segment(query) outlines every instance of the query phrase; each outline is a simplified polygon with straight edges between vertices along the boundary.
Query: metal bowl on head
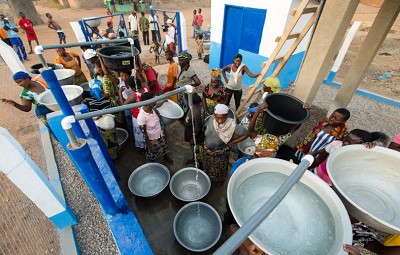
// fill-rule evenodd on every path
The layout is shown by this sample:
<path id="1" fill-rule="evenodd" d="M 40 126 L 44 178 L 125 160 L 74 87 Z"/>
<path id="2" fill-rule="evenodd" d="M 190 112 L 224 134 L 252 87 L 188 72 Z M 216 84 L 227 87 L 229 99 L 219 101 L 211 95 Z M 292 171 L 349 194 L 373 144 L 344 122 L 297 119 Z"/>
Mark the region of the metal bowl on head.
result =
<path id="1" fill-rule="evenodd" d="M 147 163 L 135 169 L 130 176 L 128 181 L 128 185 L 129 189 L 134 195 L 142 197 L 153 197 L 157 195 L 162 192 L 167 185 L 170 179 L 170 174 L 168 168 L 161 164 L 157 163 Z"/>
<path id="2" fill-rule="evenodd" d="M 258 247 L 268 254 L 273 255 L 283 254 L 296 255 L 322 254 L 327 255 L 343 255 L 348 254 L 343 251 L 343 243 L 352 244 L 352 229 L 348 214 L 343 204 L 335 193 L 329 186 L 310 171 L 306 171 L 298 183 L 296 183 L 286 196 L 274 210 L 257 228 L 249 237 Z M 231 177 L 228 184 L 227 193 L 228 202 L 234 217 L 241 227 L 260 207 L 264 205 L 287 179 L 297 165 L 283 160 L 271 158 L 259 158 L 248 161 L 240 166 Z"/>
<path id="3" fill-rule="evenodd" d="M 199 200 L 205 196 L 209 191 L 211 187 L 211 182 L 207 174 L 203 171 L 199 169 L 192 167 L 188 167 L 180 170 L 175 173 L 172 177 L 170 183 L 170 189 L 172 194 L 181 201 L 188 202 Z M 197 180 L 195 179 L 197 175 Z"/>
<path id="4" fill-rule="evenodd" d="M 82 101 L 82 96 L 83 90 L 80 86 L 74 85 L 66 85 L 61 87 L 70 105 L 72 106 L 80 104 Z M 54 97 L 51 91 L 52 90 L 46 90 L 37 97 L 37 102 L 45 106 L 49 109 L 53 111 L 57 111 L 60 110 L 59 106 Z"/>
<path id="5" fill-rule="evenodd" d="M 244 154 L 248 156 L 250 156 L 254 155 L 256 146 L 254 140 L 249 137 L 243 141 L 239 143 L 238 144 L 238 149 Z"/>
<path id="6" fill-rule="evenodd" d="M 159 112 L 164 123 L 167 125 L 171 124 L 177 120 L 183 117 L 184 113 L 180 106 L 174 102 L 168 99 L 168 101 L 163 103 L 163 104 L 161 107 L 157 108 Z"/>
<path id="7" fill-rule="evenodd" d="M 101 19 L 99 18 L 96 19 L 96 17 L 87 17 L 82 19 L 87 23 L 85 24 L 89 25 L 91 27 L 99 27 L 101 23 Z"/>
<path id="8" fill-rule="evenodd" d="M 349 145 L 336 150 L 333 154 L 329 156 L 327 164 L 327 170 L 334 188 L 338 193 L 346 207 L 350 215 L 370 226 L 380 231 L 391 234 L 400 235 L 400 153 L 390 149 L 379 147 L 368 149 L 361 145 Z"/>
<path id="9" fill-rule="evenodd" d="M 126 130 L 122 128 L 116 128 L 117 132 L 118 149 L 119 150 L 121 150 L 123 148 L 127 141 L 129 135 L 127 130 Z"/>
<path id="10" fill-rule="evenodd" d="M 186 205 L 180 209 L 174 219 L 173 228 L 175 236 L 179 243 L 187 249 L 196 252 L 202 252 L 207 250 L 216 244 L 220 237 L 222 230 L 221 220 L 216 210 L 208 204 L 201 202 L 193 202 Z"/>

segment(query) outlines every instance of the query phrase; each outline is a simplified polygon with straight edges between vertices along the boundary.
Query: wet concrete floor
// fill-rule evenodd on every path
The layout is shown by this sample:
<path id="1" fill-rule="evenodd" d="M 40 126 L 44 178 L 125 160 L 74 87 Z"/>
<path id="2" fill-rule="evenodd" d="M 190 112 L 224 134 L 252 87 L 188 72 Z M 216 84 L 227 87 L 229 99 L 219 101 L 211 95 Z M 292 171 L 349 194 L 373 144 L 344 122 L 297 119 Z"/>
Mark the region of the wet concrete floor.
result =
<path id="1" fill-rule="evenodd" d="M 176 214 L 186 203 L 179 200 L 172 195 L 168 185 L 158 196 L 151 198 L 143 198 L 135 196 L 129 191 L 128 184 L 128 179 L 133 170 L 147 162 L 146 158 L 140 154 L 134 145 L 134 141 L 131 136 L 121 152 L 116 164 L 121 179 L 119 184 L 130 208 L 134 213 L 142 228 L 153 251 L 157 255 L 212 254 L 222 243 L 218 242 L 214 247 L 207 251 L 199 253 L 190 251 L 181 246 L 175 238 L 173 230 L 173 222 Z M 173 161 L 173 164 L 166 163 L 163 159 L 155 161 L 164 165 L 169 169 L 171 176 L 180 169 L 194 165 L 185 165 L 186 161 L 192 157 L 190 147 L 183 137 L 184 131 L 184 127 L 180 122 L 175 122 L 167 127 L 167 140 L 170 152 L 168 154 Z M 227 182 L 219 184 L 212 183 L 210 192 L 200 201 L 207 203 L 217 210 L 222 221 L 226 210 L 225 206 L 226 200 L 226 188 Z"/>

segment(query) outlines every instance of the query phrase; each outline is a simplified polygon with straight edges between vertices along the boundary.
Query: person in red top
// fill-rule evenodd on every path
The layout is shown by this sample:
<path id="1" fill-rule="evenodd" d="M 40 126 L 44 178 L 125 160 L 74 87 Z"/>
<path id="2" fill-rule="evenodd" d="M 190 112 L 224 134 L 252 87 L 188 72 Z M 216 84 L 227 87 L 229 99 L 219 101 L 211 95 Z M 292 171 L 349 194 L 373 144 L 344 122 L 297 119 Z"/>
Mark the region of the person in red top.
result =
<path id="1" fill-rule="evenodd" d="M 27 54 L 31 54 L 33 53 L 32 48 L 31 41 L 36 41 L 36 44 L 39 45 L 39 42 L 34 29 L 33 27 L 33 23 L 30 19 L 26 18 L 26 15 L 22 12 L 18 13 L 20 14 L 21 18 L 18 23 L 21 28 L 26 31 L 26 34 L 30 49 L 30 52 Z"/>
<path id="2" fill-rule="evenodd" d="M 197 24 L 196 24 L 198 29 L 200 30 L 203 23 L 203 17 L 202 10 L 200 7 L 198 10 L 198 13 L 196 17 L 197 17 Z"/>
<path id="3" fill-rule="evenodd" d="M 163 90 L 160 85 L 157 78 L 158 78 L 158 73 L 150 66 L 145 63 L 143 63 L 143 70 L 144 70 L 150 91 L 152 93 L 156 96 L 163 94 Z"/>

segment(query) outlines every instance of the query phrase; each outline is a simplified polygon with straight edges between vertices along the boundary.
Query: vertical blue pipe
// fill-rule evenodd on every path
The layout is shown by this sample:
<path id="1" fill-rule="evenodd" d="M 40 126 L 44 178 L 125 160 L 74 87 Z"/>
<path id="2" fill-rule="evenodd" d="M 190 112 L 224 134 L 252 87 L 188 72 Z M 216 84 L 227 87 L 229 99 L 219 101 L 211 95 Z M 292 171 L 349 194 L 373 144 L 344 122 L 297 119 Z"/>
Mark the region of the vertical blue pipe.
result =
<path id="1" fill-rule="evenodd" d="M 68 101 L 54 72 L 51 68 L 47 69 L 46 69 L 41 72 L 42 77 L 44 78 L 50 89 L 61 110 L 65 117 L 66 116 L 75 115 L 73 110 Z M 72 123 L 72 125 L 74 132 L 78 139 L 79 138 L 85 138 L 85 135 L 79 123 Z"/>
<path id="2" fill-rule="evenodd" d="M 90 119 L 85 119 L 85 122 L 92 136 L 97 142 L 103 155 L 107 162 L 117 182 L 121 179 L 120 178 L 114 163 L 109 153 L 106 145 L 97 127 L 92 118 L 88 118 Z M 81 111 L 81 113 L 85 113 L 89 112 L 88 108 L 87 107 L 83 107 Z"/>
<path id="3" fill-rule="evenodd" d="M 94 159 L 92 155 L 88 143 L 84 140 L 80 141 L 85 141 L 84 145 L 77 149 L 68 149 L 70 153 L 72 161 L 73 161 L 77 169 L 99 202 L 105 212 L 110 215 L 116 215 L 119 211 L 116 204 L 114 200 Z"/>
<path id="4" fill-rule="evenodd" d="M 179 53 L 182 53 L 183 49 L 182 51 L 182 40 L 183 36 L 186 36 L 186 34 L 182 36 L 181 31 L 181 25 L 180 12 L 176 12 L 177 28 L 178 29 L 177 34 L 179 35 L 178 42 Z"/>

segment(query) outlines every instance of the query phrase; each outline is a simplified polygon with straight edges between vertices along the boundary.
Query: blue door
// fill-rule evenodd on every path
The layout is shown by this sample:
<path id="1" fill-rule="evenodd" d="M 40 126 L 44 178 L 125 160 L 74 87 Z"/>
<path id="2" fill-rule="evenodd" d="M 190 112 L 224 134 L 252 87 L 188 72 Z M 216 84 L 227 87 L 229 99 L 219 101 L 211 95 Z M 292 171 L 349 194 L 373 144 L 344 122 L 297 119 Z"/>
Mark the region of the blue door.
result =
<path id="1" fill-rule="evenodd" d="M 225 11 L 224 22 L 222 39 L 221 54 L 220 67 L 223 67 L 233 62 L 233 58 L 239 51 L 239 49 L 258 54 L 266 15 L 266 10 L 261 9 L 247 8 L 237 6 L 225 5 Z"/>
<path id="2" fill-rule="evenodd" d="M 241 40 L 242 21 L 243 15 L 243 7 L 234 6 L 226 5 L 225 10 L 224 22 L 222 39 L 221 52 L 220 66 L 221 68 L 227 65 L 232 63 L 234 56 L 238 53 Z"/>

